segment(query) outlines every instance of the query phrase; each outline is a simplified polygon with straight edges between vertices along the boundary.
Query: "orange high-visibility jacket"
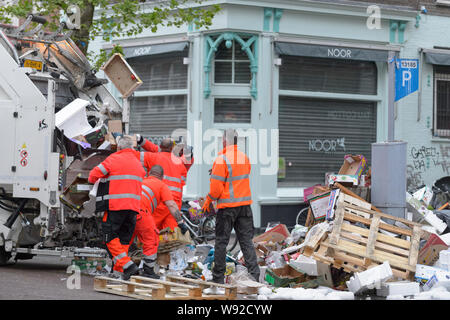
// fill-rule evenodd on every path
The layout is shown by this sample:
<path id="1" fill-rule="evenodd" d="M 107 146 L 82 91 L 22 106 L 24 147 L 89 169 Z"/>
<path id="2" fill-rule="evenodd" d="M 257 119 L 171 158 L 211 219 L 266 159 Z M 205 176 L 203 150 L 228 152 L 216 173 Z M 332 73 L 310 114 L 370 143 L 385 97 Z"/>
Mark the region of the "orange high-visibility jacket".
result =
<path id="1" fill-rule="evenodd" d="M 142 182 L 145 175 L 145 172 L 136 157 L 132 149 L 124 149 L 114 153 L 107 158 L 100 164 L 91 170 L 88 181 L 94 184 L 98 179 L 102 179 L 97 194 L 97 202 L 105 201 L 105 210 L 110 210 L 114 211 L 121 210 L 131 210 L 139 212 L 142 188 Z"/>
<path id="2" fill-rule="evenodd" d="M 149 152 L 156 153 L 161 151 L 160 147 L 150 141 L 146 139 L 144 139 L 142 143 L 139 146 L 143 148 L 146 152 Z M 141 152 L 135 151 L 136 155 L 140 161 L 144 169 L 148 173 L 150 169 L 146 167 L 145 162 L 145 152 Z M 194 161 L 193 157 L 189 160 L 188 161 L 184 155 L 180 157 L 179 157 L 184 165 L 186 169 L 186 171 L 190 171 L 189 170 L 192 165 Z M 184 183 L 183 185 L 185 184 L 186 180 L 186 176 L 183 176 L 182 179 Z"/>
<path id="3" fill-rule="evenodd" d="M 181 209 L 182 197 L 182 189 L 185 184 L 185 180 L 187 175 L 187 171 L 182 160 L 178 157 L 169 152 L 160 152 L 156 153 L 146 152 L 144 154 L 144 166 L 149 169 L 155 165 L 159 165 L 163 168 L 164 172 L 164 176 L 162 181 L 166 184 L 171 191 L 174 200 Z"/>
<path id="4" fill-rule="evenodd" d="M 248 205 L 252 204 L 249 175 L 250 177 L 251 165 L 247 156 L 239 150 L 236 145 L 230 145 L 221 151 L 213 164 L 210 180 L 210 190 L 208 197 L 212 200 L 217 200 L 217 204 L 218 209 Z"/>
<path id="5" fill-rule="evenodd" d="M 141 210 L 142 211 L 148 211 L 151 215 L 158 205 L 158 204 L 163 203 L 166 201 L 173 200 L 172 194 L 168 187 L 164 182 L 157 178 L 152 176 L 147 177 L 149 178 L 145 178 L 142 184 Z"/>

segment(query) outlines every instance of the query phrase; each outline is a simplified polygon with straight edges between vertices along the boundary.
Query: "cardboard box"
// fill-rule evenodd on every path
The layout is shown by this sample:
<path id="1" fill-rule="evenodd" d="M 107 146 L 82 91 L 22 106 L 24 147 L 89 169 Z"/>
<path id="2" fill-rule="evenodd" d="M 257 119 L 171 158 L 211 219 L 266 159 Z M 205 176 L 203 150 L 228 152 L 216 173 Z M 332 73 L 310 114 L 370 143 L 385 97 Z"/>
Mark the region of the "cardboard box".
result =
<path id="1" fill-rule="evenodd" d="M 435 234 L 431 234 L 428 240 L 424 246 L 419 252 L 418 260 L 417 263 L 424 265 L 432 266 L 436 263 L 439 258 L 440 251 L 445 250 L 449 248 L 445 242 L 440 239 L 440 237 Z"/>
<path id="2" fill-rule="evenodd" d="M 109 120 L 108 123 L 108 132 L 113 133 L 118 133 L 123 134 L 122 120 Z"/>
<path id="3" fill-rule="evenodd" d="M 412 196 L 416 199 L 423 202 L 426 206 L 428 206 L 432 200 L 433 194 L 432 189 L 426 186 L 416 191 Z"/>
<path id="4" fill-rule="evenodd" d="M 333 174 L 329 175 L 328 185 L 332 185 L 336 182 L 346 185 L 358 186 L 359 184 L 359 177 L 356 175 L 350 175 L 336 174 Z"/>
<path id="5" fill-rule="evenodd" d="M 331 191 L 326 193 L 316 196 L 310 200 L 310 207 L 313 214 L 315 220 L 325 219 L 326 215 L 327 215 L 328 207 L 330 200 Z"/>
<path id="6" fill-rule="evenodd" d="M 107 133 L 107 129 L 105 125 L 102 125 L 95 128 L 94 128 L 84 135 L 84 138 L 85 136 L 87 142 L 91 144 L 93 148 L 96 148 L 100 141 L 101 140 L 104 138 Z"/>
<path id="7" fill-rule="evenodd" d="M 423 287 L 424 291 L 428 291 L 432 288 L 439 287 L 444 287 L 448 290 L 450 290 L 450 272 L 448 272 L 444 270 L 436 270 L 432 277 L 427 281 Z"/>
<path id="8" fill-rule="evenodd" d="M 431 266 L 423 265 L 421 264 L 417 264 L 416 267 L 415 277 L 415 281 L 424 284 L 430 280 L 434 274 L 438 271 L 444 271 L 444 270 Z"/>
<path id="9" fill-rule="evenodd" d="M 291 235 L 290 234 L 285 224 L 280 224 L 266 232 L 260 235 L 253 238 L 253 242 L 255 243 L 264 242 L 272 242 L 274 243 L 281 242 Z"/>
<path id="10" fill-rule="evenodd" d="M 355 176 L 359 179 L 365 168 L 367 163 L 366 158 L 362 155 L 345 155 L 344 158 L 344 162 L 340 169 L 338 173 L 340 175 L 346 175 Z"/>
<path id="11" fill-rule="evenodd" d="M 295 283 L 302 282 L 306 280 L 306 275 L 302 273 L 297 271 L 288 265 L 284 266 L 285 267 L 274 269 L 267 269 L 265 279 L 268 283 L 275 287 L 286 287 L 291 283 Z"/>

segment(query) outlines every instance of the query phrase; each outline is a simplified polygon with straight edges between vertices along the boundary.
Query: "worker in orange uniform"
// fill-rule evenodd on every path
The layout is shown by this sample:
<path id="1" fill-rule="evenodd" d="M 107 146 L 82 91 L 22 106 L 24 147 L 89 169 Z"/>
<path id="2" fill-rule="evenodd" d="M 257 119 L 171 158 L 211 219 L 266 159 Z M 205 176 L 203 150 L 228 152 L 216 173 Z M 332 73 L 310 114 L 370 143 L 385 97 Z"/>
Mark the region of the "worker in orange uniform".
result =
<path id="1" fill-rule="evenodd" d="M 223 139 L 223 145 L 224 149 L 219 153 L 213 164 L 210 180 L 210 190 L 205 199 L 203 210 L 209 212 L 211 207 L 211 201 L 217 201 L 218 210 L 216 218 L 215 243 L 213 275 L 213 282 L 220 283 L 224 283 L 224 275 L 226 268 L 226 248 L 228 244 L 232 229 L 234 228 L 245 260 L 245 264 L 251 276 L 257 281 L 259 281 L 260 272 L 252 240 L 254 231 L 253 218 L 251 207 L 252 202 L 249 176 L 250 178 L 251 165 L 248 157 L 237 148 L 237 133 L 234 129 L 229 129 L 224 132 Z"/>
<path id="2" fill-rule="evenodd" d="M 186 169 L 188 172 L 194 161 L 193 154 L 193 148 L 183 143 L 175 145 L 174 143 L 173 151 L 174 155 L 179 157 L 185 166 Z M 142 148 L 147 152 L 152 152 L 154 153 L 162 151 L 160 147 L 150 141 L 146 139 L 140 134 L 136 134 L 137 145 Z M 140 152 L 139 158 L 145 170 L 150 170 L 145 167 L 145 163 L 144 160 L 145 156 L 145 152 Z M 186 182 L 186 177 L 183 178 L 184 182 Z"/>
<path id="3" fill-rule="evenodd" d="M 171 190 L 173 198 L 177 205 L 179 210 L 181 210 L 182 200 L 182 189 L 185 184 L 187 173 L 186 165 L 178 155 L 172 153 L 174 144 L 172 139 L 166 138 L 159 144 L 160 152 L 144 152 L 141 158 L 144 167 L 151 168 L 155 165 L 160 165 L 164 171 L 163 181 L 168 187 Z M 169 228 L 173 231 L 175 227 L 179 227 L 184 234 L 187 230 L 183 224 L 180 223 L 183 221 L 178 221 L 171 215 L 169 210 L 165 204 L 160 203 L 154 211 L 153 216 L 156 225 L 159 230 Z"/>
<path id="4" fill-rule="evenodd" d="M 136 227 L 130 243 L 130 246 L 136 235 L 143 246 L 143 266 L 142 275 L 151 278 L 160 279 L 154 270 L 159 242 L 159 231 L 156 226 L 152 214 L 153 212 L 160 203 L 164 203 L 176 221 L 182 221 L 182 217 L 177 205 L 173 200 L 172 194 L 168 187 L 162 181 L 164 174 L 163 168 L 159 165 L 155 165 L 150 170 L 148 178 L 145 178 L 142 185 L 142 192 L 140 213 L 137 216 Z"/>
<path id="5" fill-rule="evenodd" d="M 136 223 L 136 216 L 139 212 L 140 206 L 142 187 L 142 182 L 145 175 L 145 172 L 135 156 L 133 148 L 133 142 L 130 136 L 124 136 L 118 142 L 118 151 L 112 154 L 101 163 L 90 171 L 88 182 L 93 183 L 100 179 L 97 192 L 96 205 L 96 212 L 104 212 L 102 227 L 103 238 L 110 256 L 114 264 L 113 270 L 117 272 L 123 271 L 122 278 L 128 280 L 130 276 L 138 273 L 139 267 L 127 256 L 127 247 L 133 234 Z"/>

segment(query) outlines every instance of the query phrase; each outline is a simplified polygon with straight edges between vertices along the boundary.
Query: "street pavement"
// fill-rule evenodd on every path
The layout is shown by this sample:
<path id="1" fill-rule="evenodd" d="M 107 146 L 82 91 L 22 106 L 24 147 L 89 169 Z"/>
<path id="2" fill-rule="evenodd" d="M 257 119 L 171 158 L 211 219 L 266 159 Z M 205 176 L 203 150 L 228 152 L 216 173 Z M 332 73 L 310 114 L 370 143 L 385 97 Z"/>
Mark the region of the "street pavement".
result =
<path id="1" fill-rule="evenodd" d="M 67 269 L 70 265 L 71 259 L 63 259 L 56 257 L 45 257 L 41 256 L 28 260 L 20 260 L 16 262 L 0 268 L 0 300 L 132 300 L 128 298 L 115 295 L 93 291 L 93 277 L 88 275 L 81 274 L 80 289 L 69 289 L 75 282 L 68 278 L 75 273 L 67 273 Z"/>

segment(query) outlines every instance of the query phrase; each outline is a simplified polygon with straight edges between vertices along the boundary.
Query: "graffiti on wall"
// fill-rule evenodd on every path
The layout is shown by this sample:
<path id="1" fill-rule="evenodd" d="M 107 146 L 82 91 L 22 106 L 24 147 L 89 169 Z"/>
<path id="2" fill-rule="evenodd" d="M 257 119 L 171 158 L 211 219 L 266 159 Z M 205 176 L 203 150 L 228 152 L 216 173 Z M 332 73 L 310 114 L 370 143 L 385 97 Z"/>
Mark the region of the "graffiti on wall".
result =
<path id="1" fill-rule="evenodd" d="M 436 146 L 420 146 L 418 147 L 414 146 L 410 148 L 409 156 L 411 161 L 407 166 L 407 181 L 408 189 L 414 189 L 424 184 L 425 184 L 424 179 L 430 170 L 441 173 L 441 176 L 434 177 L 437 179 L 443 176 L 450 176 L 450 145 L 444 144 L 440 144 Z"/>

